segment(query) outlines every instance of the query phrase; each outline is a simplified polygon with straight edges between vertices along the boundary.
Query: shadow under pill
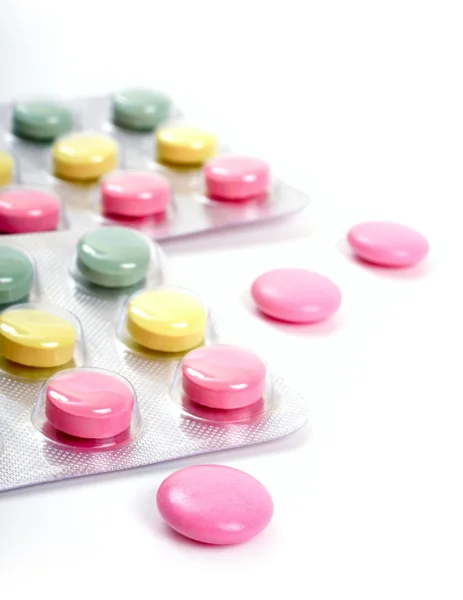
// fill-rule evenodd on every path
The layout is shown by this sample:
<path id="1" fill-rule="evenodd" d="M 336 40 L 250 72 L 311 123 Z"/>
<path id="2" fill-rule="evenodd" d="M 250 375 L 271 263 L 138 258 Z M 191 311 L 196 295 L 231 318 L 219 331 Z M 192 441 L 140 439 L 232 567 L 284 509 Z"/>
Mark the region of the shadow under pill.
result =
<path id="1" fill-rule="evenodd" d="M 435 266 L 432 261 L 427 258 L 415 265 L 411 266 L 394 266 L 380 265 L 370 262 L 359 257 L 355 253 L 350 247 L 345 239 L 340 239 L 336 245 L 337 248 L 346 259 L 352 264 L 360 267 L 381 278 L 393 280 L 418 280 L 426 277 L 435 270 Z"/>
<path id="2" fill-rule="evenodd" d="M 212 425 L 240 424 L 254 422 L 263 416 L 269 411 L 274 408 L 272 403 L 261 399 L 249 406 L 235 409 L 227 410 L 216 409 L 203 406 L 196 403 L 183 394 L 180 406 L 186 417 L 193 417 L 206 422 Z"/>
<path id="3" fill-rule="evenodd" d="M 284 332 L 295 336 L 302 337 L 332 335 L 342 328 L 345 320 L 342 313 L 336 313 L 327 320 L 316 323 L 293 323 L 280 320 L 267 315 L 263 313 L 256 307 L 249 294 L 246 290 L 242 295 L 243 303 L 246 309 L 257 318 L 275 327 Z"/>
<path id="4" fill-rule="evenodd" d="M 65 433 L 53 427 L 50 423 L 46 422 L 43 426 L 42 431 L 43 435 L 48 439 L 71 450 L 86 451 L 92 452 L 114 450 L 124 446 L 133 441 L 133 434 L 130 427 L 116 436 L 100 439 L 80 438 Z"/>
<path id="5" fill-rule="evenodd" d="M 74 359 L 61 366 L 47 368 L 26 366 L 13 362 L 2 356 L 0 356 L 0 370 L 12 376 L 26 379 L 34 381 L 44 380 L 63 370 L 77 367 Z"/>

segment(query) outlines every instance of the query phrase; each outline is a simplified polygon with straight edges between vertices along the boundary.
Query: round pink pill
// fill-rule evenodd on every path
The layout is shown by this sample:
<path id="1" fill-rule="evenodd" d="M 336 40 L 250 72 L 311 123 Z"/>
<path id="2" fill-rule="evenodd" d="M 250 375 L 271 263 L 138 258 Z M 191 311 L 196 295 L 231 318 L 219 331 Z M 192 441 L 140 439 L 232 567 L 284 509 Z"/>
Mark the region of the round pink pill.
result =
<path id="1" fill-rule="evenodd" d="M 97 371 L 79 370 L 58 375 L 49 383 L 46 393 L 46 416 L 51 425 L 60 431 L 79 438 L 102 439 L 116 436 L 129 428 L 135 399 L 131 387 L 115 376 Z"/>
<path id="2" fill-rule="evenodd" d="M 245 156 L 233 155 L 224 155 L 213 159 L 208 162 L 205 167 L 205 175 L 207 192 L 210 197 L 220 200 L 225 200 L 230 201 L 247 199 L 264 194 L 268 189 L 270 182 L 270 172 L 269 165 L 265 162 L 257 158 Z"/>
<path id="3" fill-rule="evenodd" d="M 338 287 L 329 279 L 319 274 L 304 269 L 292 268 L 283 268 L 267 272 L 258 277 L 254 282 L 251 289 L 252 296 L 257 306 L 261 312 L 278 320 L 295 323 L 313 323 L 325 320 L 332 316 L 339 309 L 341 302 L 341 293 Z"/>
<path id="4" fill-rule="evenodd" d="M 426 238 L 416 230 L 400 224 L 376 221 L 362 223 L 355 226 L 348 232 L 348 242 L 358 256 L 365 261 L 387 267 L 406 267 L 414 265 L 425 258 L 429 250 L 429 244 Z"/>
<path id="5" fill-rule="evenodd" d="M 226 545 L 244 542 L 263 531 L 271 521 L 273 514 L 273 504 L 271 496 L 265 487 L 251 475 L 233 468 L 217 465 L 202 465 L 185 468 L 174 473 L 164 480 L 157 493 L 157 505 L 161 515 L 168 525 L 177 532 L 191 539 L 208 544 Z"/>
<path id="6" fill-rule="evenodd" d="M 240 408 L 251 405 L 261 399 L 265 390 L 266 368 L 265 364 L 258 356 L 246 349 L 229 345 L 216 345 L 198 348 L 192 351 L 184 358 L 182 365 L 182 379 L 184 392 L 189 399 L 198 404 L 212 408 L 229 410 Z"/>
<path id="7" fill-rule="evenodd" d="M 105 178 L 101 186 L 102 204 L 103 212 L 107 214 L 135 218 L 145 217 L 165 212 L 170 200 L 171 193 L 168 181 L 162 176 L 152 173 L 116 173 Z"/>
<path id="8" fill-rule="evenodd" d="M 32 189 L 25 189 L 19 188 L 5 191 L 0 194 L 0 231 L 7 233 L 24 233 L 55 230 L 58 226 L 60 215 L 60 203 L 58 198 L 48 193 Z"/>

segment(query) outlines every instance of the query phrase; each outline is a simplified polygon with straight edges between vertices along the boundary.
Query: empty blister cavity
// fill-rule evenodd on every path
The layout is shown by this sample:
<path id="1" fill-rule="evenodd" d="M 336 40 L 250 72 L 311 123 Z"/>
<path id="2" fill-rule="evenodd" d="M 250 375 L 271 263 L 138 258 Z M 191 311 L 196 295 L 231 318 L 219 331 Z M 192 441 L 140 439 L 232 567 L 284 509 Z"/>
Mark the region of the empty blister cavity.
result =
<path id="1" fill-rule="evenodd" d="M 97 180 L 107 173 L 115 169 L 118 163 L 119 150 L 116 142 L 110 137 L 99 133 L 87 132 L 80 132 L 71 134 L 57 140 L 53 147 L 53 167 L 54 175 L 61 179 L 78 182 L 91 181 Z"/>
<path id="2" fill-rule="evenodd" d="M 32 416 L 33 425 L 48 439 L 64 446 L 82 450 L 113 450 L 134 441 L 141 429 L 141 418 L 135 389 L 128 380 L 116 373 L 104 369 L 90 368 L 75 368 L 63 371 L 48 379 L 41 388 Z"/>
<path id="3" fill-rule="evenodd" d="M 52 100 L 36 99 L 38 100 L 21 101 L 14 104 L 12 114 L 12 130 L 14 134 L 20 138 L 30 141 L 37 142 L 50 142 L 58 137 L 67 133 L 73 129 L 75 120 L 73 112 L 69 107 L 62 103 Z"/>
<path id="4" fill-rule="evenodd" d="M 27 253 L 19 249 L 7 246 L 0 245 L 0 311 L 5 309 L 14 304 L 32 302 L 37 302 L 40 298 L 40 294 L 37 271 L 34 261 Z"/>
<path id="5" fill-rule="evenodd" d="M 112 98 L 112 119 L 114 124 L 119 127 L 132 131 L 152 131 L 171 116 L 172 100 L 166 95 L 160 92 L 144 88 L 130 88 L 115 93 Z"/>
<path id="6" fill-rule="evenodd" d="M 177 357 L 194 348 L 215 341 L 215 331 L 207 308 L 201 299 L 194 293 L 181 288 L 167 287 L 159 287 L 134 294 L 124 305 L 117 329 L 119 339 L 131 349 L 155 357 Z"/>
<path id="7" fill-rule="evenodd" d="M 177 368 L 170 392 L 171 398 L 184 414 L 213 423 L 235 423 L 252 421 L 260 418 L 272 409 L 276 400 L 270 372 L 265 362 L 256 354 L 247 348 L 225 344 L 213 344 L 192 350 L 183 359 Z"/>
<path id="8" fill-rule="evenodd" d="M 0 315 L 0 366 L 3 371 L 9 374 L 31 379 L 40 379 L 48 377 L 58 370 L 85 365 L 86 355 L 84 334 L 80 321 L 74 314 L 67 310 L 58 306 L 39 303 L 26 303 L 16 305 L 5 310 Z"/>
<path id="9" fill-rule="evenodd" d="M 76 283 L 87 290 L 93 292 L 121 292 L 127 294 L 147 285 L 154 285 L 162 283 L 162 256 L 158 247 L 141 234 L 123 227 L 103 227 L 85 233 L 78 241 L 73 261 L 71 265 L 71 274 Z"/>
<path id="10" fill-rule="evenodd" d="M 49 189 L 45 188 L 24 186 L 12 186 L 0 190 L 0 232 L 13 234 L 52 231 L 67 227 L 66 217 L 59 197 Z"/>

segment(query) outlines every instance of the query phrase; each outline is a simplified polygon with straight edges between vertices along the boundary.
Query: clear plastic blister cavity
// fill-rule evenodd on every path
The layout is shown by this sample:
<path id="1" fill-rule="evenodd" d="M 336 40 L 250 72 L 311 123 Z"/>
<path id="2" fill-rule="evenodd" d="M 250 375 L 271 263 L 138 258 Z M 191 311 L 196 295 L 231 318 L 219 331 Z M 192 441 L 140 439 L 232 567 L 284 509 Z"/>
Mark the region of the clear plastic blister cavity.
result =
<path id="1" fill-rule="evenodd" d="M 107 227 L 89 230 L 81 236 L 76 245 L 70 265 L 70 273 L 73 283 L 85 292 L 111 298 L 123 295 L 128 295 L 142 288 L 161 284 L 163 280 L 164 260 L 163 254 L 158 246 L 140 233 L 121 227 Z"/>
<path id="2" fill-rule="evenodd" d="M 265 361 L 249 349 L 239 346 L 227 344 L 214 344 L 198 348 L 187 354 L 177 366 L 170 392 L 171 399 L 186 418 L 196 419 L 212 424 L 252 423 L 275 409 L 277 398 L 274 388 L 272 375 Z"/>
<path id="3" fill-rule="evenodd" d="M 13 305 L 31 302 L 39 302 L 41 297 L 40 286 L 37 269 L 34 258 L 28 253 L 20 248 L 11 247 L 0 242 L 0 312 Z"/>
<path id="4" fill-rule="evenodd" d="M 81 322 L 73 313 L 61 306 L 40 302 L 17 304 L 6 309 L 0 314 L 0 370 L 6 374 L 20 378 L 36 380 L 45 379 L 60 370 L 85 365 L 87 359 L 85 337 Z"/>
<path id="5" fill-rule="evenodd" d="M 207 305 L 199 295 L 190 290 L 175 286 L 164 285 L 138 292 L 131 296 L 123 305 L 117 325 L 117 336 L 126 349 L 146 357 L 161 360 L 181 358 L 185 353 L 199 346 L 216 342 L 218 337 L 213 317 Z"/>
<path id="6" fill-rule="evenodd" d="M 59 196 L 54 189 L 48 186 L 30 185 L 17 185 L 5 186 L 0 189 L 0 234 L 34 233 L 60 230 L 68 228 L 68 221 L 65 208 Z"/>
<path id="7" fill-rule="evenodd" d="M 32 416 L 32 422 L 35 428 L 50 441 L 67 448 L 85 451 L 115 450 L 135 441 L 141 429 L 141 419 L 136 392 L 128 380 L 117 373 L 97 368 L 73 368 L 61 372 L 49 378 L 40 389 Z"/>

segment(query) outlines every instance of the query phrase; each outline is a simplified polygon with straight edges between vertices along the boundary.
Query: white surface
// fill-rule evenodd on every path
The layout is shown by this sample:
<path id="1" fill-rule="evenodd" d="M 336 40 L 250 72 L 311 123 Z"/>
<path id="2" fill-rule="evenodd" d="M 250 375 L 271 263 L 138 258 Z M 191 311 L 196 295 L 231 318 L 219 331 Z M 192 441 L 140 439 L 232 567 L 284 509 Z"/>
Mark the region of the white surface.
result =
<path id="1" fill-rule="evenodd" d="M 76 4 L 47 0 L 7 0 L 2 7 L 0 39 L 1 99 L 37 92 L 90 93 L 138 82 L 170 90 L 190 117 L 219 131 L 233 147 L 269 158 L 277 172 L 311 193 L 313 205 L 305 214 L 286 222 L 166 245 L 175 268 L 183 269 L 231 317 L 310 401 L 312 427 L 272 444 L 123 473 L 5 493 L 0 496 L 0 597 L 23 598 L 27 592 L 59 597 L 116 598 L 267 598 L 272 591 L 289 598 L 334 599 L 430 598 L 461 599 L 463 545 L 462 442 L 462 275 L 461 208 L 463 185 L 462 15 L 460 1 L 291 1 L 279 3 L 236 0 L 229 4 L 204 0 L 164 3 L 133 0 L 121 4 L 83 0 Z M 168 534 L 156 513 L 155 496 L 158 485 L 173 469 L 207 460 L 247 469 L 269 487 L 275 500 L 276 515 L 267 532 L 244 546 L 217 549 L 193 545 Z M 335 279 L 345 296 L 340 315 L 330 323 L 310 328 L 281 326 L 261 320 L 250 308 L 247 292 L 254 275 L 279 265 L 305 266 Z M 339 244 L 350 224 L 372 218 L 393 219 L 414 226 L 429 236 L 433 250 L 426 264 L 408 273 L 368 269 L 349 260 Z"/>

